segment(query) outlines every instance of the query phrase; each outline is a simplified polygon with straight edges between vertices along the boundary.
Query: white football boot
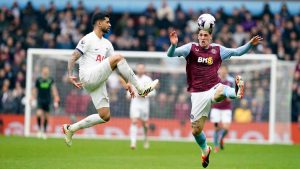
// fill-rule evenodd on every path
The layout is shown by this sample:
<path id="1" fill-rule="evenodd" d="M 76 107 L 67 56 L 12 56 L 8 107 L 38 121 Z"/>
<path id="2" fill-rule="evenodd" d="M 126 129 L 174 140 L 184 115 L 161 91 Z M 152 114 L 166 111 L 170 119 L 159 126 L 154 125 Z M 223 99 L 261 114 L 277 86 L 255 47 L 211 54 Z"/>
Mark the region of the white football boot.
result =
<path id="1" fill-rule="evenodd" d="M 72 137 L 74 133 L 67 128 L 71 125 L 67 124 L 65 124 L 62 126 L 62 130 L 65 135 L 65 143 L 68 144 L 66 145 L 70 147 L 72 144 Z"/>
<path id="2" fill-rule="evenodd" d="M 145 86 L 140 93 L 137 93 L 141 96 L 144 97 L 148 95 L 149 93 L 155 89 L 159 82 L 159 80 L 157 79 L 148 84 L 145 84 Z"/>

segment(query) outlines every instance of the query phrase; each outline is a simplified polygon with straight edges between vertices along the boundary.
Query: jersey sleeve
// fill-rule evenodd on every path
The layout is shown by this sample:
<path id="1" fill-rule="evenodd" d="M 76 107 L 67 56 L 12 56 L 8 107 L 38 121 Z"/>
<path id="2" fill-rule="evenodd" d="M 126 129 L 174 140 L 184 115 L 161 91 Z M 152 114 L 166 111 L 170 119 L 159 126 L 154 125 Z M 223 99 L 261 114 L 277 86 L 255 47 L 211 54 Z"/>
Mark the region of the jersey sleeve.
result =
<path id="1" fill-rule="evenodd" d="M 179 56 L 187 57 L 189 55 L 192 45 L 192 43 L 187 43 L 189 44 L 186 44 L 180 47 L 176 48 L 176 46 L 175 45 L 171 45 L 168 50 L 167 52 L 167 56 L 170 57 L 181 57 Z"/>
<path id="2" fill-rule="evenodd" d="M 109 41 L 110 44 L 108 50 L 106 54 L 106 58 L 111 56 L 114 55 L 114 50 L 113 46 Z"/>
<path id="3" fill-rule="evenodd" d="M 220 55 L 222 60 L 228 59 L 232 56 L 240 56 L 248 52 L 252 47 L 252 46 L 249 42 L 244 45 L 240 47 L 236 48 L 227 48 L 223 46 L 219 45 L 220 47 Z"/>
<path id="4" fill-rule="evenodd" d="M 88 48 L 88 39 L 87 41 L 86 37 L 83 37 L 78 43 L 75 49 L 81 53 L 82 56 L 87 50 Z"/>
<path id="5" fill-rule="evenodd" d="M 51 79 L 51 86 L 55 84 L 54 78 L 53 77 L 49 78 Z"/>

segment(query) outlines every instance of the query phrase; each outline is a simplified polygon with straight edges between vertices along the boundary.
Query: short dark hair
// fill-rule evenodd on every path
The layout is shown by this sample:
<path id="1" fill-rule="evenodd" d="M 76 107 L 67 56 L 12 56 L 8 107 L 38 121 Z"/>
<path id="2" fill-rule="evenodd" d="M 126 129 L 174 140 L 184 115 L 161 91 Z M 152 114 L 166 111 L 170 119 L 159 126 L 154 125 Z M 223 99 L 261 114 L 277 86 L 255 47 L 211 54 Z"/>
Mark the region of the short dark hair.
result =
<path id="1" fill-rule="evenodd" d="M 93 25 L 97 22 L 95 21 L 101 20 L 105 20 L 106 16 L 108 18 L 110 18 L 109 14 L 105 13 L 95 13 L 92 18 L 92 26 L 95 26 Z"/>

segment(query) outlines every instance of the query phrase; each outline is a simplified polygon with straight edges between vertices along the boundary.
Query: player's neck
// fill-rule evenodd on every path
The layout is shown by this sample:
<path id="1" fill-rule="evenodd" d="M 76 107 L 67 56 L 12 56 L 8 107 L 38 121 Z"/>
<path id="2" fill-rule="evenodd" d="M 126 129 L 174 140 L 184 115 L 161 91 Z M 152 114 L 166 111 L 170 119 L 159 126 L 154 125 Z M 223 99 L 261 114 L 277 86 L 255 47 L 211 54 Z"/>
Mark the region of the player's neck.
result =
<path id="1" fill-rule="evenodd" d="M 102 39 L 104 34 L 103 32 L 96 29 L 93 30 L 93 31 L 96 35 L 98 38 Z"/>
<path id="2" fill-rule="evenodd" d="M 200 47 L 204 49 L 209 49 L 210 45 L 209 43 L 207 46 L 202 46 L 199 44 Z"/>

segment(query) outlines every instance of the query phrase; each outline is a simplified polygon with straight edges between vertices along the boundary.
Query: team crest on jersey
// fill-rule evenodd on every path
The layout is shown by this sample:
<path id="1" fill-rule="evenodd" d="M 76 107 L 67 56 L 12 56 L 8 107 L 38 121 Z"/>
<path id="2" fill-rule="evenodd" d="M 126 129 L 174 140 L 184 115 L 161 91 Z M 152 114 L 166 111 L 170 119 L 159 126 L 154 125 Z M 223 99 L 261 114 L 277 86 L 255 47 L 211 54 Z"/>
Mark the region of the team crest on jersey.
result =
<path id="1" fill-rule="evenodd" d="M 216 49 L 211 49 L 211 53 L 213 54 L 216 54 Z"/>
<path id="2" fill-rule="evenodd" d="M 207 58 L 199 57 L 198 58 L 198 63 L 207 63 L 208 65 L 212 65 L 213 63 L 213 59 L 211 56 Z"/>

